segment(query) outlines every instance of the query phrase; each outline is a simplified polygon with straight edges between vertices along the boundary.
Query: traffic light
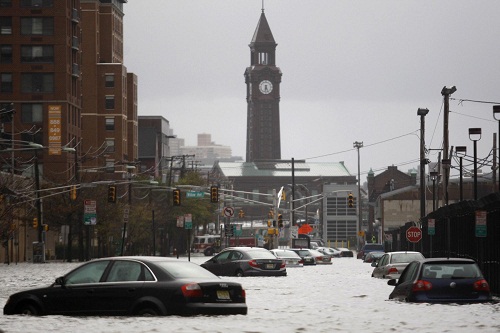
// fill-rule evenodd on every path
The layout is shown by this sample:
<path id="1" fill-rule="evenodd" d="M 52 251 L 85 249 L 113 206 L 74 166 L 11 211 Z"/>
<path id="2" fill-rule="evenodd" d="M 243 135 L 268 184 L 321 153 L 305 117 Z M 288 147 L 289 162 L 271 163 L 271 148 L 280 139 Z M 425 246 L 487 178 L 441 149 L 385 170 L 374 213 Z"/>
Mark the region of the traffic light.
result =
<path id="1" fill-rule="evenodd" d="M 268 214 L 268 217 L 271 219 L 275 218 L 274 217 L 274 211 L 271 209 Z"/>
<path id="2" fill-rule="evenodd" d="M 176 206 L 181 206 L 181 193 L 180 189 L 174 189 L 173 192 L 173 205 Z"/>
<path id="3" fill-rule="evenodd" d="M 75 186 L 71 186 L 70 193 L 70 199 L 73 201 L 75 201 L 77 197 L 77 187 Z"/>
<path id="4" fill-rule="evenodd" d="M 239 213 L 239 218 L 243 218 L 245 215 L 244 211 L 242 210 L 240 210 Z"/>
<path id="5" fill-rule="evenodd" d="M 286 201 L 286 192 L 284 191 L 282 191 L 281 195 L 281 199 L 282 201 Z"/>
<path id="6" fill-rule="evenodd" d="M 49 228 L 48 224 L 44 224 L 43 227 L 44 231 L 46 231 L 46 233 L 49 229 Z"/>
<path id="7" fill-rule="evenodd" d="M 282 214 L 278 214 L 278 226 L 279 228 L 283 228 L 284 226 L 283 221 Z"/>
<path id="8" fill-rule="evenodd" d="M 114 185 L 109 185 L 108 188 L 108 202 L 111 203 L 116 203 L 116 186 Z M 76 188 L 75 189 L 76 191 Z"/>
<path id="9" fill-rule="evenodd" d="M 217 203 L 219 200 L 218 187 L 216 186 L 211 186 L 210 189 L 210 194 L 211 202 L 213 203 Z"/>
<path id="10" fill-rule="evenodd" d="M 33 228 L 36 228 L 34 229 L 38 228 L 38 218 L 34 217 L 36 218 L 33 218 L 33 220 L 32 224 Z"/>
<path id="11" fill-rule="evenodd" d="M 350 208 L 354 207 L 354 198 L 352 193 L 349 193 L 348 196 L 348 207 Z"/>

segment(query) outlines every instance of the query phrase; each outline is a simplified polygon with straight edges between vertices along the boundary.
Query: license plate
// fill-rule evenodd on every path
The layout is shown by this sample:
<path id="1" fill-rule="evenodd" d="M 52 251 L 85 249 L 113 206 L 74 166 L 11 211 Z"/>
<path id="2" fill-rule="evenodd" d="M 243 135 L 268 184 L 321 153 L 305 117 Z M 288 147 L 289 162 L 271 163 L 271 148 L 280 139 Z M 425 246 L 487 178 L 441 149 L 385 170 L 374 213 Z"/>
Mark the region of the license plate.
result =
<path id="1" fill-rule="evenodd" d="M 224 290 L 217 290 L 217 295 L 218 299 L 229 300 L 230 300 L 230 296 L 228 291 Z"/>
<path id="2" fill-rule="evenodd" d="M 275 265 L 274 267 L 274 264 L 266 264 L 266 269 L 274 269 Z"/>

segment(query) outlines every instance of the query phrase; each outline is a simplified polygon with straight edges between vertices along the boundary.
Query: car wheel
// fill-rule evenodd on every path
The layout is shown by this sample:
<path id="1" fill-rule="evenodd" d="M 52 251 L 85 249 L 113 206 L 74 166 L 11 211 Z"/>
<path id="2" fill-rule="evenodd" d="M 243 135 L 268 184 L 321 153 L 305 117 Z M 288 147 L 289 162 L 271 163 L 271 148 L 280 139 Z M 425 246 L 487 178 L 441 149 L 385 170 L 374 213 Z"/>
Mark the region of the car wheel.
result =
<path id="1" fill-rule="evenodd" d="M 135 314 L 138 316 L 159 316 L 160 314 L 158 310 L 154 307 L 150 305 L 146 305 L 137 310 Z"/>
<path id="2" fill-rule="evenodd" d="M 235 274 L 235 276 L 239 277 L 243 277 L 244 275 L 243 271 L 240 269 L 241 270 L 237 270 Z"/>
<path id="3" fill-rule="evenodd" d="M 204 255 L 207 256 L 211 256 L 215 253 L 214 252 L 213 248 L 207 248 L 206 250 L 205 248 Z"/>
<path id="4" fill-rule="evenodd" d="M 40 314 L 39 308 L 34 305 L 29 303 L 25 303 L 21 305 L 20 305 L 18 309 L 18 313 L 24 315 L 36 316 Z"/>

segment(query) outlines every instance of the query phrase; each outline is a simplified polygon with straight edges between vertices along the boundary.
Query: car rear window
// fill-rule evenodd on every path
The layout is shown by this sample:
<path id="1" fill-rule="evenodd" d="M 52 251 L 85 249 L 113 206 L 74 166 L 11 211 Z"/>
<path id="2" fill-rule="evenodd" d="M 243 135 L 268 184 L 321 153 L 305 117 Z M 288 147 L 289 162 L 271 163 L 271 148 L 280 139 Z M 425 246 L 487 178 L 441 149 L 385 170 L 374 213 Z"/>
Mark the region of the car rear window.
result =
<path id="1" fill-rule="evenodd" d="M 262 250 L 252 250 L 247 252 L 248 255 L 253 259 L 276 259 L 276 255 L 275 257 L 270 251 L 264 249 Z"/>
<path id="2" fill-rule="evenodd" d="M 455 279 L 464 278 L 477 278 L 482 276 L 481 271 L 475 263 L 429 263 L 429 264 L 423 264 L 422 275 L 425 278 L 457 278 Z"/>

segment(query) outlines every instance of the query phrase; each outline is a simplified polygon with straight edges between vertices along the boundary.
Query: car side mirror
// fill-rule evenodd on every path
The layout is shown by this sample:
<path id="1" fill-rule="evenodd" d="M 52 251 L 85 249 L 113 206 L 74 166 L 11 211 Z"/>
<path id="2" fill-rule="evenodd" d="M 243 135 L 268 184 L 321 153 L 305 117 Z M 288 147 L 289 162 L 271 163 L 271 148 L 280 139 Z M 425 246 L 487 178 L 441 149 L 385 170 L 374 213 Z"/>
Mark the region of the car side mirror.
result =
<path id="1" fill-rule="evenodd" d="M 395 279 L 392 279 L 388 280 L 387 284 L 391 286 L 396 286 L 397 284 L 397 280 Z"/>
<path id="2" fill-rule="evenodd" d="M 378 266 L 378 262 L 377 261 L 373 261 L 371 264 L 372 267 L 377 267 Z"/>
<path id="3" fill-rule="evenodd" d="M 58 277 L 57 279 L 56 277 L 55 284 L 55 285 L 59 285 L 63 287 L 65 286 L 65 284 L 64 277 Z"/>

